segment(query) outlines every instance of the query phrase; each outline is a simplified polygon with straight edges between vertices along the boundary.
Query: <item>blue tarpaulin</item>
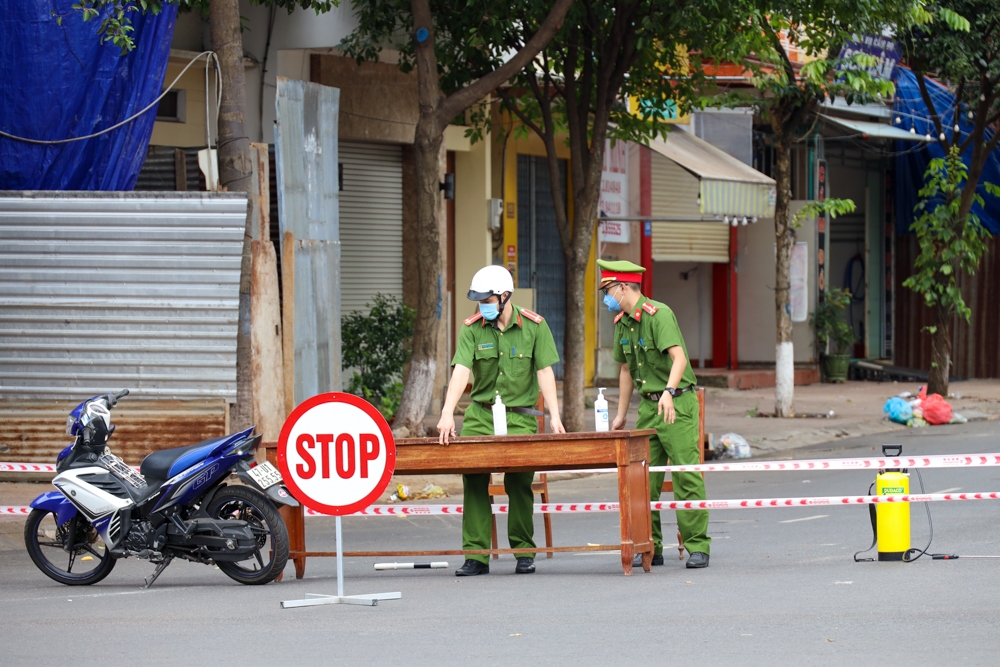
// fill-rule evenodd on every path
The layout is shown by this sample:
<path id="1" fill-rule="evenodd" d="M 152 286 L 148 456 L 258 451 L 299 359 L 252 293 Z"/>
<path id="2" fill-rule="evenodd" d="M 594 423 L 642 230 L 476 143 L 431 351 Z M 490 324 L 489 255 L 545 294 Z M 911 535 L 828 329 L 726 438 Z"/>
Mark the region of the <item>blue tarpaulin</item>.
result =
<path id="1" fill-rule="evenodd" d="M 911 143 L 896 141 L 895 192 L 897 233 L 907 234 L 915 217 L 914 208 L 919 200 L 919 190 L 924 186 L 926 169 L 931 159 L 945 157 L 944 148 L 936 141 L 917 146 Z M 894 117 L 900 120 L 897 126 L 908 131 L 912 127 L 918 135 L 937 136 L 930 113 L 922 98 L 916 76 L 910 69 L 900 67 L 897 72 Z M 1000 198 L 987 194 L 981 184 L 987 182 L 1000 185 L 1000 150 L 994 150 L 987 158 L 980 181 L 979 193 L 983 196 L 985 207 L 974 205 L 972 211 L 992 234 L 1000 236 Z M 950 138 L 955 121 L 955 96 L 940 83 L 928 78 L 926 82 L 929 94 Z M 972 122 L 963 110 L 958 121 L 962 135 L 967 136 L 972 129 Z M 971 148 L 962 156 L 968 165 L 971 159 Z M 988 130 L 987 137 L 992 136 L 992 132 Z"/>
<path id="2" fill-rule="evenodd" d="M 97 34 L 100 19 L 84 22 L 80 10 L 71 8 L 75 0 L 20 0 L 4 4 L 0 24 L 0 130 L 21 137 L 50 140 L 84 136 L 112 126 L 144 108 L 161 93 L 177 10 L 176 4 L 166 4 L 158 16 L 130 13 L 136 49 L 124 55 L 110 42 L 102 45 Z M 0 137 L 0 189 L 75 190 L 132 190 L 145 159 L 156 113 L 155 107 L 137 119 L 109 133 L 88 140 L 56 145 L 32 144 Z"/>

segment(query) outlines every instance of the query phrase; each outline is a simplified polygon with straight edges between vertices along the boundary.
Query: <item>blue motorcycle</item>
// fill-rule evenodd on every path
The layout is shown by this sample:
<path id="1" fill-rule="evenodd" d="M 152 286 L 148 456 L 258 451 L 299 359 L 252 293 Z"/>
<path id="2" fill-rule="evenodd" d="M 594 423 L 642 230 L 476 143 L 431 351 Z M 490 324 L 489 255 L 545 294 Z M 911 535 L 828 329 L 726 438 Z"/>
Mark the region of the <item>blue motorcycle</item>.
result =
<path id="1" fill-rule="evenodd" d="M 75 440 L 57 456 L 56 492 L 45 493 L 34 500 L 25 528 L 25 543 L 31 559 L 42 572 L 54 580 L 67 585 L 89 585 L 105 579 L 120 558 L 135 557 L 149 561 L 157 566 L 146 582 L 147 589 L 175 558 L 216 566 L 234 580 L 249 585 L 269 583 L 281 574 L 290 552 L 287 529 L 274 503 L 297 506 L 277 469 L 269 463 L 257 464 L 253 458 L 263 436 L 253 434 L 253 428 L 185 447 L 158 451 L 147 455 L 136 472 L 106 446 L 114 431 L 110 412 L 129 390 L 86 399 L 67 418 L 67 433 Z"/>

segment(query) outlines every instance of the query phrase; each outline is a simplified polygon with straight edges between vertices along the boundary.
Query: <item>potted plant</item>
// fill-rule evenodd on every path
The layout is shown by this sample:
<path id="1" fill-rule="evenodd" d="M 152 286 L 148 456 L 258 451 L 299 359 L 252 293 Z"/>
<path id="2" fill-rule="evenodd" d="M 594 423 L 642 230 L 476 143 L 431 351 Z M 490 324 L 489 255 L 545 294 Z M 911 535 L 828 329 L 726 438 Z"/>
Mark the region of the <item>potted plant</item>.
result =
<path id="1" fill-rule="evenodd" d="M 818 348 L 820 350 L 825 382 L 844 382 L 847 378 L 850 359 L 849 352 L 857 337 L 853 328 L 843 317 L 851 301 L 851 292 L 845 289 L 832 289 L 827 292 L 824 300 L 818 303 L 810 319 L 810 323 L 814 329 Z M 830 353 L 825 353 L 828 343 L 830 343 Z"/>

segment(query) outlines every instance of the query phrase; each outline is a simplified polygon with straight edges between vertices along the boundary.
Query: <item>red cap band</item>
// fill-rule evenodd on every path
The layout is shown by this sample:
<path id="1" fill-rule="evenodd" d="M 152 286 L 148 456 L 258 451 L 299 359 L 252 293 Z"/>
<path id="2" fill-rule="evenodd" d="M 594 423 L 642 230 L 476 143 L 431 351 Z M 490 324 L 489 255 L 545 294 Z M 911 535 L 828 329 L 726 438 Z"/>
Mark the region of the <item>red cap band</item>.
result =
<path id="1" fill-rule="evenodd" d="M 609 282 L 642 283 L 642 273 L 618 272 L 602 269 L 601 276 L 601 284 Z"/>

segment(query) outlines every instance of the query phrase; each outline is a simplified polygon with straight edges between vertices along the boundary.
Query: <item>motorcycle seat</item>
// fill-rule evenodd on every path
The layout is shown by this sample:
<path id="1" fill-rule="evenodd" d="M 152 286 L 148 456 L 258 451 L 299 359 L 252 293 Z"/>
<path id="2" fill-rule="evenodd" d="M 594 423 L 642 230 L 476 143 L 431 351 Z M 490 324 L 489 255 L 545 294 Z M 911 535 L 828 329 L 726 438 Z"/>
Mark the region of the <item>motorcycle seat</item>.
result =
<path id="1" fill-rule="evenodd" d="M 165 480 L 196 464 L 208 456 L 217 445 L 225 440 L 228 436 L 214 438 L 190 446 L 161 450 L 147 455 L 140 464 L 140 472 L 146 479 Z"/>

